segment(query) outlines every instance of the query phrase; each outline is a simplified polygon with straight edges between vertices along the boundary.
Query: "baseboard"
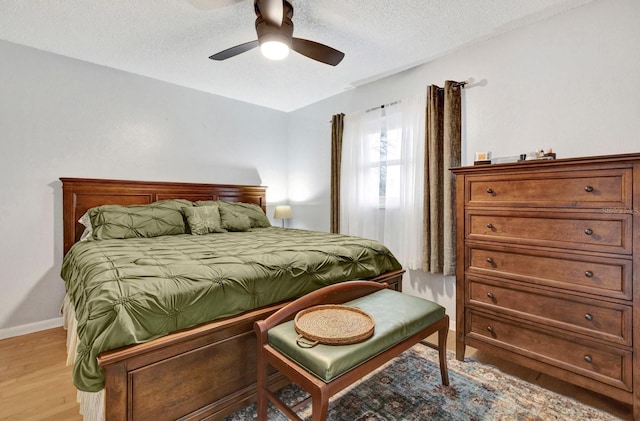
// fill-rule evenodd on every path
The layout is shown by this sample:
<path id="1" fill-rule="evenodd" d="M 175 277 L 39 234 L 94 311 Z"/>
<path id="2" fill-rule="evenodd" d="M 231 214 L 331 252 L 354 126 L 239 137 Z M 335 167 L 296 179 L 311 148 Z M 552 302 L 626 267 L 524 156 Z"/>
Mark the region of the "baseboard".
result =
<path id="1" fill-rule="evenodd" d="M 0 339 L 4 339 L 12 337 L 19 336 L 40 331 L 62 326 L 63 324 L 63 317 L 60 317 L 52 319 L 21 325 L 7 328 L 0 329 Z"/>

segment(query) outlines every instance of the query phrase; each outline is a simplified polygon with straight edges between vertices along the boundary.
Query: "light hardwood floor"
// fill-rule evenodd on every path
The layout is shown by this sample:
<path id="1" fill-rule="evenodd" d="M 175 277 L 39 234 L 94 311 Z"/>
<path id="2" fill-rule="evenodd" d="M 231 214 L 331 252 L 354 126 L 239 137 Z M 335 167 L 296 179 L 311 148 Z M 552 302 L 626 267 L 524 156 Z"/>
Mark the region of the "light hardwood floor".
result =
<path id="1" fill-rule="evenodd" d="M 76 400 L 76 394 L 71 379 L 71 368 L 65 366 L 66 356 L 66 333 L 61 327 L 18 337 L 0 340 L 0 421 L 25 421 L 36 420 L 59 421 L 81 421 Z M 494 365 L 506 372 L 560 393 L 573 397 L 587 404 L 604 410 L 624 420 L 631 420 L 631 407 L 534 371 L 529 370 L 468 347 L 467 355 L 483 362 Z M 455 332 L 450 332 L 448 346 L 452 351 L 455 347 Z"/>
<path id="2" fill-rule="evenodd" d="M 66 366 L 66 332 L 60 327 L 17 337 L 0 340 L 0 420 L 22 421 L 39 420 L 79 421 L 83 419 L 78 413 L 78 405 L 76 401 L 76 392 L 71 380 L 71 368 Z"/>

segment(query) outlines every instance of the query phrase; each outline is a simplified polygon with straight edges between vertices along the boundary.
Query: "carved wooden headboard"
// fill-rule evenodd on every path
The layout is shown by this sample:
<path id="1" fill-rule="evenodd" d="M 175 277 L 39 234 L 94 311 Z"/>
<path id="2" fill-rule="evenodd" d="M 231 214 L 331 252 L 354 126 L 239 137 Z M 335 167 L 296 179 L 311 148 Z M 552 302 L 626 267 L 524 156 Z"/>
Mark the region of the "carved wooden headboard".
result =
<path id="1" fill-rule="evenodd" d="M 85 227 L 76 221 L 90 208 L 105 204 L 118 204 L 122 205 L 147 204 L 160 200 L 171 199 L 184 199 L 192 201 L 205 200 L 222 200 L 234 202 L 256 203 L 266 212 L 266 186 L 231 185 L 175 182 L 162 182 L 98 179 L 74 178 L 59 178 L 62 182 L 63 196 L 63 249 L 65 254 L 74 243 L 79 240 Z"/>

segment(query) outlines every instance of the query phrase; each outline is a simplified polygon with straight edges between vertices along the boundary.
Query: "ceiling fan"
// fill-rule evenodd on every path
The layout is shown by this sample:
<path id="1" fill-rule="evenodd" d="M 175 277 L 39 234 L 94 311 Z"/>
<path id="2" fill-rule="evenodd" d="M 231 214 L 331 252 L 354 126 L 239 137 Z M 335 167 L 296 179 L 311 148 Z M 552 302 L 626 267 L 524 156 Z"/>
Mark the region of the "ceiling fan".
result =
<path id="1" fill-rule="evenodd" d="M 255 24 L 258 39 L 232 47 L 217 53 L 208 58 L 219 61 L 225 60 L 260 46 L 262 54 L 266 57 L 275 60 L 287 58 L 290 49 L 314 60 L 334 66 L 340 63 L 344 57 L 344 53 L 326 45 L 309 40 L 293 37 L 293 7 L 288 0 L 254 0 L 254 9 L 257 16 Z"/>

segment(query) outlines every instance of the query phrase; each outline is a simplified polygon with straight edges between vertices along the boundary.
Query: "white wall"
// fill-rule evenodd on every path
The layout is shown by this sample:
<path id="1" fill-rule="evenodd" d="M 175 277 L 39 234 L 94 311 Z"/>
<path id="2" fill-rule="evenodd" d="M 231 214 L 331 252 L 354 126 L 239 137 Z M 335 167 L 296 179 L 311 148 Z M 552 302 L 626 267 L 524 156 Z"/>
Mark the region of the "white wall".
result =
<path id="1" fill-rule="evenodd" d="M 287 200 L 286 113 L 199 92 L 142 77 L 0 41 L 0 133 L 2 177 L 0 183 L 0 337 L 59 324 L 59 309 L 64 293 L 64 285 L 59 275 L 62 257 L 61 177 L 79 177 L 268 185 L 268 200 L 273 203 Z"/>
<path id="2" fill-rule="evenodd" d="M 47 322 L 56 318 L 65 287 L 59 276 L 62 251 L 60 176 L 256 184 L 268 185 L 268 200 L 273 204 L 289 201 L 295 206 L 290 226 L 327 231 L 329 227 L 330 118 L 334 113 L 359 111 L 410 96 L 432 83 L 441 85 L 445 79 L 462 80 L 470 78 L 483 83 L 466 88 L 463 95 L 463 159 L 470 164 L 476 150 L 491 150 L 495 156 L 517 155 L 534 149 L 552 147 L 561 158 L 640 151 L 640 48 L 640 0 L 598 0 L 585 6 L 461 50 L 433 62 L 355 89 L 287 114 L 6 43 L 0 41 L 0 133 L 2 180 L 0 184 L 0 337 L 24 330 L 24 326 L 46 327 Z M 405 277 L 404 290 L 439 302 L 455 315 L 455 280 L 413 271 Z"/>
<path id="3" fill-rule="evenodd" d="M 359 111 L 410 96 L 432 84 L 441 85 L 447 79 L 462 81 L 472 77 L 477 83 L 465 89 L 463 95 L 463 161 L 471 165 L 475 151 L 492 151 L 495 156 L 513 156 L 539 148 L 553 148 L 559 158 L 640 152 L 640 0 L 599 0 L 587 5 L 461 50 L 435 61 L 370 84 L 359 87 L 291 113 L 289 117 L 289 191 L 295 214 L 292 225 L 321 230 L 329 230 L 330 170 L 330 119 L 333 114 Z M 450 315 L 455 316 L 455 279 L 412 271 L 404 280 L 404 291 L 440 302 L 446 306 Z"/>

